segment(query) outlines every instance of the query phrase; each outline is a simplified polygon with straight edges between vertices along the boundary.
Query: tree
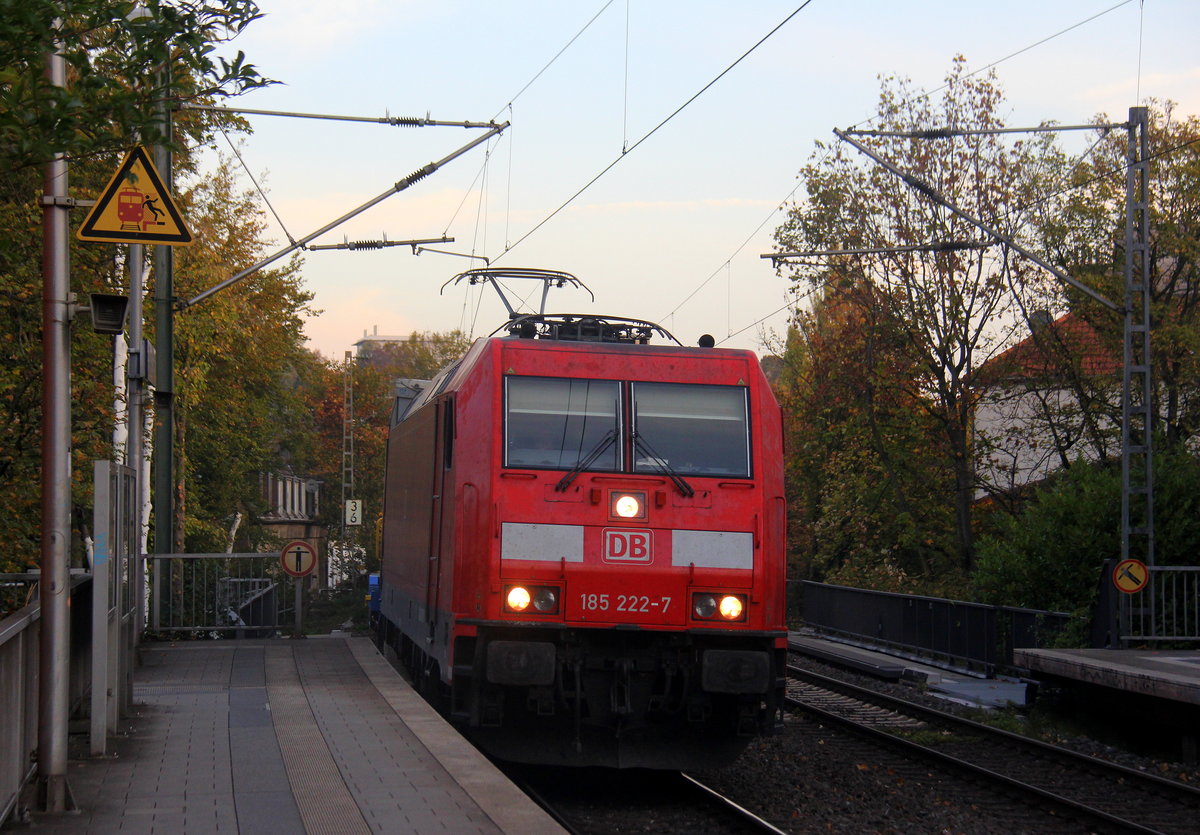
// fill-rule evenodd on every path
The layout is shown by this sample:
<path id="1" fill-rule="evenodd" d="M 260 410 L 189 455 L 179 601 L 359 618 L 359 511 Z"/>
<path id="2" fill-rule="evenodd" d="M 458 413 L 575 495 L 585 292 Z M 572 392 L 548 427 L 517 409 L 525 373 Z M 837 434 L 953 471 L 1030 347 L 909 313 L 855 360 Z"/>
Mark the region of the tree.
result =
<path id="1" fill-rule="evenodd" d="M 160 136 L 158 105 L 206 96 L 230 95 L 268 82 L 239 56 L 229 62 L 213 57 L 213 45 L 228 40 L 258 16 L 257 6 L 246 0 L 218 3 L 148 0 L 149 17 L 127 20 L 132 4 L 115 0 L 6 0 L 0 4 L 0 334 L 0 521 L 9 535 L 9 547 L 0 558 L 0 569 L 19 570 L 38 561 L 41 523 L 38 490 L 41 435 L 41 274 L 41 164 L 61 153 L 71 158 L 70 183 L 74 195 L 98 194 L 117 165 L 117 155 L 140 137 L 148 142 Z M 72 556 L 81 565 L 83 540 L 91 534 L 91 461 L 112 456 L 111 437 L 114 417 L 113 340 L 79 325 L 72 334 L 72 448 Z M 123 292 L 124 250 L 108 244 L 84 244 L 71 240 L 72 290 L 85 299 L 88 292 Z M 44 58 L 61 39 L 68 68 L 68 87 L 54 87 L 44 76 Z M 194 145 L 214 120 L 191 115 L 177 120 L 181 147 Z M 168 59 L 177 72 L 159 73 Z"/>
<path id="2" fill-rule="evenodd" d="M 40 188 L 40 175 L 34 168 L 8 172 L 0 181 L 0 334 L 0 491 L 0 523 L 8 535 L 7 546 L 0 558 L 0 571 L 19 571 L 39 563 L 41 533 L 40 494 L 36 487 L 41 476 L 42 298 L 40 211 L 36 198 Z M 82 316 L 72 333 L 72 370 L 75 382 L 72 388 L 73 452 L 71 493 L 74 555 L 82 563 L 82 539 L 91 534 L 91 460 L 111 457 L 111 435 L 114 412 L 112 379 L 113 337 L 94 334 Z M 111 247 L 98 247 L 72 242 L 70 258 L 75 279 L 73 287 L 84 298 L 88 292 L 118 292 L 120 278 Z M 103 188 L 105 174 L 95 166 L 84 166 L 76 170 L 73 182 L 80 190 Z"/>
<path id="3" fill-rule="evenodd" d="M 974 550 L 971 510 L 975 484 L 970 432 L 974 397 L 970 382 L 972 370 L 1012 340 L 1023 309 L 1035 308 L 1033 297 L 1046 292 L 1037 272 L 1003 246 L 936 251 L 914 250 L 838 258 L 843 270 L 856 274 L 878 291 L 862 297 L 862 302 L 883 309 L 880 315 L 897 325 L 907 357 L 917 373 L 907 394 L 936 425 L 949 458 L 950 481 L 944 492 L 953 509 L 956 549 L 962 569 L 970 571 Z M 842 145 L 830 149 L 819 143 L 811 162 L 800 172 L 807 186 L 807 200 L 793 208 L 775 238 L 783 250 L 885 249 L 977 240 L 974 228 L 874 164 L 849 155 Z M 1025 234 L 1032 219 L 1027 210 L 1043 187 L 1036 164 L 1052 141 L 1046 138 L 1009 143 L 998 134 L 933 140 L 884 135 L 873 141 L 877 152 L 977 217 L 987 218 L 1011 235 Z M 908 81 L 888 77 L 883 84 L 876 120 L 881 132 L 906 132 L 948 125 L 961 130 L 1003 128 L 999 112 L 1004 97 L 993 75 L 968 76 L 962 57 L 956 59 L 937 98 L 912 89 Z M 825 281 L 822 267 L 798 266 L 788 276 L 798 285 Z"/>
<path id="4" fill-rule="evenodd" d="M 801 575 L 841 583 L 900 591 L 941 591 L 947 574 L 954 574 L 953 542 L 943 531 L 951 529 L 946 504 L 937 494 L 938 479 L 928 477 L 945 466 L 944 450 L 927 440 L 936 431 L 920 404 L 910 401 L 916 370 L 907 356 L 901 332 L 886 316 L 887 307 L 865 298 L 879 291 L 862 280 L 830 275 L 828 283 L 818 294 L 811 313 L 800 313 L 789 337 L 778 393 L 784 408 L 788 447 L 789 513 L 793 528 L 793 553 L 809 554 L 808 564 L 797 566 Z"/>
<path id="5" fill-rule="evenodd" d="M 124 0 L 5 0 L 0 7 L 0 170 L 12 170 L 44 163 L 59 153 L 78 159 L 127 149 L 138 137 L 149 144 L 162 139 L 162 124 L 155 110 L 161 104 L 232 95 L 274 82 L 261 76 L 240 51 L 231 61 L 214 55 L 214 47 L 235 37 L 261 15 L 254 0 L 144 0 L 147 15 L 131 15 L 134 4 Z M 53 86 L 43 73 L 44 58 L 60 43 L 70 76 L 66 88 Z"/>
<path id="6" fill-rule="evenodd" d="M 331 486 L 342 483 L 343 423 L 345 412 L 345 386 L 348 375 L 352 385 L 354 419 L 352 425 L 355 459 L 354 498 L 363 501 L 365 528 L 371 530 L 382 513 L 386 448 L 396 380 L 405 378 L 428 380 L 464 355 L 469 345 L 466 335 L 458 331 L 448 333 L 414 332 L 404 341 L 367 340 L 359 357 L 347 363 L 324 361 L 304 382 L 304 396 L 311 414 L 315 436 L 311 472 Z M 377 565 L 378 556 L 373 536 L 364 532 L 356 540 L 365 550 L 367 568 Z M 324 510 L 325 522 L 334 530 L 340 527 L 342 509 L 337 502 L 327 501 Z"/>
<path id="7" fill-rule="evenodd" d="M 303 465 L 313 442 L 301 386 L 317 359 L 304 348 L 303 320 L 315 312 L 308 306 L 313 296 L 302 288 L 298 258 L 281 267 L 257 272 L 176 318 L 176 511 L 184 526 L 172 532 L 172 551 L 224 551 L 236 541 L 250 551 L 265 543 L 264 531 L 254 522 L 264 509 L 259 492 L 259 473 L 282 468 L 297 459 Z M 263 213 L 252 194 L 239 191 L 227 159 L 181 194 L 197 243 L 176 255 L 176 288 L 181 295 L 197 294 L 260 260 L 265 248 Z"/>
<path id="8" fill-rule="evenodd" d="M 1087 617 L 1093 610 L 1103 560 L 1120 558 L 1120 541 L 1116 533 L 1119 523 L 1121 487 L 1120 467 L 1111 461 L 1078 463 L 1069 470 L 1058 473 L 1038 488 L 1022 515 L 1000 517 L 996 533 L 981 537 L 978 569 L 973 579 L 978 598 L 987 603 L 1076 613 Z M 1196 565 L 1200 560 L 1200 514 L 1197 506 L 1200 495 L 1200 463 L 1183 448 L 1176 447 L 1156 454 L 1155 469 L 1159 475 L 1156 500 L 1156 528 L 1161 565 Z"/>
<path id="9" fill-rule="evenodd" d="M 1150 270 L 1154 413 L 1164 441 L 1171 446 L 1185 445 L 1200 433 L 1200 222 L 1200 117 L 1178 118 L 1174 104 L 1150 99 L 1148 132 L 1150 164 L 1149 190 L 1150 232 L 1148 261 Z M 1081 164 L 1073 178 L 1076 187 L 1062 203 L 1063 223 L 1046 229 L 1045 246 L 1065 268 L 1083 276 L 1110 299 L 1123 300 L 1124 275 L 1126 131 L 1101 131 L 1098 152 Z M 1098 332 L 1113 356 L 1121 357 L 1122 318 L 1087 298 L 1068 294 L 1066 303 Z M 1112 387 L 1109 398 L 1097 401 L 1092 408 L 1115 422 L 1120 416 L 1119 387 Z M 1112 122 L 1105 113 L 1095 119 L 1098 125 Z"/>

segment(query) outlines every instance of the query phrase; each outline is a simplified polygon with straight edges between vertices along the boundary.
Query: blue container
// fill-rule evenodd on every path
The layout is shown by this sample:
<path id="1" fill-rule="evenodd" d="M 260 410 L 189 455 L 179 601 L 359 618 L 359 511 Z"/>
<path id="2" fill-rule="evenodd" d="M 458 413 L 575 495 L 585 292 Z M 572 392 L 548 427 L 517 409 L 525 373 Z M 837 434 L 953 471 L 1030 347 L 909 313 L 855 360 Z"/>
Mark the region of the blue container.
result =
<path id="1" fill-rule="evenodd" d="M 379 614 L 381 602 L 381 580 L 379 572 L 369 574 L 369 588 L 368 605 L 369 613 L 373 616 Z"/>

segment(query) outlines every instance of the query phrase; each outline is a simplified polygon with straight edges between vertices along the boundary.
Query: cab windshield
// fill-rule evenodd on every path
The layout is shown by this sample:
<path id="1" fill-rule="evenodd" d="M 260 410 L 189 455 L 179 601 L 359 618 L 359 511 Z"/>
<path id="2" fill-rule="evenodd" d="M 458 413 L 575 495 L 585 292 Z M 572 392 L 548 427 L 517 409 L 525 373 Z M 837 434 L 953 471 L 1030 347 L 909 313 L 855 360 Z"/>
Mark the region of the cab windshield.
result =
<path id="1" fill-rule="evenodd" d="M 752 476 L 750 449 L 747 387 L 739 386 L 614 381 L 510 376 L 505 379 L 505 467 L 669 474 L 745 478 Z"/>
<path id="2" fill-rule="evenodd" d="M 507 416 L 505 431 L 505 464 L 510 467 L 569 469 L 575 467 L 610 436 L 618 435 L 620 393 L 619 384 L 613 381 L 524 377 L 507 377 L 506 382 Z M 610 443 L 588 466 L 588 470 L 613 471 L 619 467 L 619 445 Z"/>
<path id="3" fill-rule="evenodd" d="M 733 386 L 653 383 L 632 383 L 635 451 L 632 471 L 640 473 L 660 471 L 664 466 L 679 474 L 750 477 L 750 462 L 746 388 Z"/>

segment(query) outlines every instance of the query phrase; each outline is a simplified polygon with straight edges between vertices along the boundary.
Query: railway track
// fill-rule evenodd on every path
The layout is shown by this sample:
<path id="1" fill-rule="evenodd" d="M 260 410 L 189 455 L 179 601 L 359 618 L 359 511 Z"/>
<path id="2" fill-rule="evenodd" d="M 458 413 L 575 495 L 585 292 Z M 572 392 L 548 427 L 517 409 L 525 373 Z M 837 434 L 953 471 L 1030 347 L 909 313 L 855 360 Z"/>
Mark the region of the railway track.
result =
<path id="1" fill-rule="evenodd" d="M 626 832 L 683 833 L 703 832 L 715 835 L 785 835 L 782 831 L 694 778 L 678 772 L 641 771 L 618 771 L 595 768 L 577 769 L 513 766 L 505 769 L 511 779 L 573 835 L 604 835 L 616 831 Z"/>
<path id="2" fill-rule="evenodd" d="M 944 768 L 1027 798 L 1030 803 L 1099 831 L 1162 833 L 1192 833 L 1200 819 L 1200 790 L 1189 785 L 1106 761 L 789 665 L 788 698 L 791 705 L 826 722 L 849 727 L 887 745 L 900 747 L 909 755 L 936 761 Z"/>

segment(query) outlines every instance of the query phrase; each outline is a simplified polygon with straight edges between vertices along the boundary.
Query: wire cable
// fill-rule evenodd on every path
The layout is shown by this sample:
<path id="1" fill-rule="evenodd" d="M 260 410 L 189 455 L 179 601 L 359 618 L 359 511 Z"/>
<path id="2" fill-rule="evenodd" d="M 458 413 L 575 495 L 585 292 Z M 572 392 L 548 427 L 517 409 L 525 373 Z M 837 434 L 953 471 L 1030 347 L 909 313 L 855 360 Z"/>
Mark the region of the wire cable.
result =
<path id="1" fill-rule="evenodd" d="M 1043 38 L 1036 42 L 1020 49 L 994 61 L 972 72 L 966 74 L 963 78 L 970 78 L 985 72 L 1011 59 L 1083 26 L 1134 1 L 1132 0 L 1120 0 L 1122 1 L 1081 21 Z M 929 97 L 947 88 L 948 84 L 943 85 L 925 93 L 923 97 Z"/>
<path id="2" fill-rule="evenodd" d="M 272 214 L 287 238 L 290 244 L 295 245 L 296 241 L 271 203 L 263 189 L 226 131 L 223 126 L 218 126 L 222 134 L 247 175 L 254 185 L 259 195 Z"/>
<path id="3" fill-rule="evenodd" d="M 510 246 L 506 247 L 494 261 L 498 261 L 535 233 L 592 186 L 633 151 L 661 129 L 762 45 L 810 4 L 814 0 L 805 1 L 725 69 L 627 149 L 566 200 Z"/>
<path id="4" fill-rule="evenodd" d="M 978 69 L 966 74 L 963 78 L 970 78 L 988 71 L 1009 60 L 1081 27 L 1133 2 L 1133 0 L 1120 0 L 1122 1 L 1074 24 L 1058 31 L 1024 47 L 991 62 Z M 1124 169 L 1116 169 L 1097 176 L 1083 184 L 1066 188 L 1050 194 L 1023 208 L 1027 209 L 1049 200 L 1058 195 L 1074 189 L 1083 187 L 1118 172 Z M 685 304 L 719 272 L 720 267 L 700 285 L 672 311 L 671 316 Z M 944 84 L 932 90 L 924 92 L 904 102 L 930 97 L 947 88 L 949 84 Z M 730 338 L 737 335 L 782 311 L 786 308 L 781 308 L 732 334 Z M 1095 148 L 1104 137 L 1100 137 L 1080 158 L 1071 169 L 1072 173 Z M 855 124 L 852 128 L 857 128 L 874 122 L 877 117 L 871 116 Z M 1141 38 L 1139 34 L 1139 86 L 1140 84 Z M 1193 143 L 1185 143 L 1171 151 L 1177 150 Z M 826 159 L 833 150 L 829 149 L 821 160 Z M 1144 7 L 1144 0 L 1139 0 L 1140 4 Z M 777 209 L 767 219 L 774 216 Z M 738 251 L 746 245 L 745 241 Z M 750 237 L 758 233 L 757 229 Z M 795 193 L 799 186 L 790 193 Z M 759 228 L 766 224 L 766 220 Z M 731 255 L 730 260 L 735 256 Z M 1158 154 L 1151 157 L 1162 155 Z"/>
<path id="5" fill-rule="evenodd" d="M 803 182 L 799 182 L 791 190 L 771 211 L 763 220 L 742 242 L 725 261 L 719 266 L 673 309 L 661 319 L 668 319 L 672 317 L 701 290 L 716 277 L 723 268 L 727 264 L 743 250 L 778 212 L 786 207 L 788 203 L 803 184 Z"/>
<path id="6" fill-rule="evenodd" d="M 627 152 L 628 140 L 628 101 L 629 79 L 629 55 L 630 33 L 630 14 L 631 0 L 626 0 L 625 41 L 624 66 L 623 109 L 622 153 Z"/>
<path id="7" fill-rule="evenodd" d="M 1142 77 L 1142 64 L 1144 40 L 1144 0 L 1139 0 L 1139 21 L 1138 44 L 1137 69 L 1137 77 L 1135 91 L 1135 103 L 1140 102 L 1140 88 Z"/>
<path id="8" fill-rule="evenodd" d="M 493 121 L 508 108 L 554 64 L 558 59 L 596 20 L 615 0 L 608 0 L 579 31 L 560 49 L 558 53 L 521 88 L 518 93 L 510 98 L 504 107 L 499 110 L 492 120 Z"/>

